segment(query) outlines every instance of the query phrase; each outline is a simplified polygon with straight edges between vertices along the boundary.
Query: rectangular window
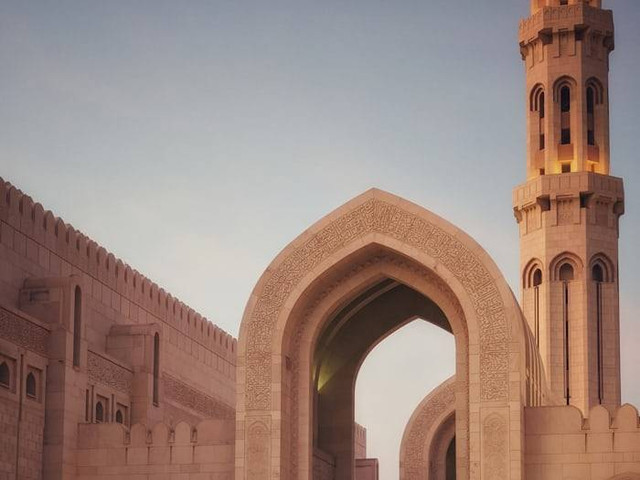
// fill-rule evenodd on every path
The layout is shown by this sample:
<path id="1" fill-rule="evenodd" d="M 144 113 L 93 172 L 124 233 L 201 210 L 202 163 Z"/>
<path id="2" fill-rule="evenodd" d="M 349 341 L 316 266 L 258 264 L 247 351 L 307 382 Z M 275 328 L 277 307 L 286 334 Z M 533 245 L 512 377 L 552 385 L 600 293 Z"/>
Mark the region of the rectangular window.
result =
<path id="1" fill-rule="evenodd" d="M 571 144 L 571 132 L 569 128 L 563 128 L 561 131 L 561 144 L 566 145 Z"/>
<path id="2" fill-rule="evenodd" d="M 545 148 L 545 135 L 543 134 L 542 133 L 539 137 L 539 150 L 544 150 Z"/>
<path id="3" fill-rule="evenodd" d="M 588 129 L 587 134 L 588 145 L 594 146 L 595 144 L 595 137 L 594 132 L 593 130 L 589 130 Z"/>
<path id="4" fill-rule="evenodd" d="M 562 166 L 562 173 L 571 173 L 571 164 L 569 163 L 563 163 Z"/>

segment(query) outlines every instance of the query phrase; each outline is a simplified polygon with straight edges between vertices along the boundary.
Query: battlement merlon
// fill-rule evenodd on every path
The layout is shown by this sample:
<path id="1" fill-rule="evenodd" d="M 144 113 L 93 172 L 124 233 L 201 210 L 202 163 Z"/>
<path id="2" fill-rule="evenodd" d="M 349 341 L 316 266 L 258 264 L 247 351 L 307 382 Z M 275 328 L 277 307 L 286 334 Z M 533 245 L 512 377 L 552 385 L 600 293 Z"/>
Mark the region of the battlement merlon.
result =
<path id="1" fill-rule="evenodd" d="M 615 48 L 613 15 L 612 11 L 590 6 L 582 3 L 563 6 L 546 6 L 539 9 L 529 17 L 520 21 L 519 30 L 519 42 L 522 47 L 540 38 L 546 43 L 551 43 L 553 34 L 562 31 L 575 32 L 582 35 L 588 29 L 602 37 L 603 43 L 611 52 Z"/>
<path id="2" fill-rule="evenodd" d="M 13 235 L 10 229 L 14 229 L 116 292 L 159 319 L 174 326 L 178 324 L 182 327 L 183 333 L 209 349 L 229 358 L 236 357 L 237 341 L 234 337 L 215 325 L 193 309 L 179 300 L 72 226 L 68 224 L 8 182 L 0 178 L 0 225 L 0 241 L 5 236 Z"/>

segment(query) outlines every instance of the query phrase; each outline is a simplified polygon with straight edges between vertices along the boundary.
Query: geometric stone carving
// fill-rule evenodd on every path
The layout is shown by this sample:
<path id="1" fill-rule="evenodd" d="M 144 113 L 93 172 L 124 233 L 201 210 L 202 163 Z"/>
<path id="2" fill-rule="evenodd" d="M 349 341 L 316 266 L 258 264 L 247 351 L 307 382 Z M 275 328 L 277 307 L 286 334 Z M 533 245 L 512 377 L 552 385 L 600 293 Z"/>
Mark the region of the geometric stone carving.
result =
<path id="1" fill-rule="evenodd" d="M 455 377 L 451 377 L 427 395 L 414 412 L 406 427 L 403 437 L 400 452 L 400 480 L 427 480 L 430 467 L 430 462 L 431 442 L 437 429 L 441 426 L 442 422 L 441 418 L 448 413 L 454 414 L 456 397 L 455 392 L 456 382 Z"/>
<path id="2" fill-rule="evenodd" d="M 88 376 L 91 381 L 97 382 L 129 395 L 131 394 L 132 383 L 133 379 L 133 372 L 111 361 L 104 357 L 89 350 L 88 353 Z"/>
<path id="3" fill-rule="evenodd" d="M 2 338 L 44 356 L 47 356 L 47 342 L 49 333 L 46 329 L 26 320 L 22 319 L 4 308 L 0 308 L 0 332 L 2 332 Z"/>

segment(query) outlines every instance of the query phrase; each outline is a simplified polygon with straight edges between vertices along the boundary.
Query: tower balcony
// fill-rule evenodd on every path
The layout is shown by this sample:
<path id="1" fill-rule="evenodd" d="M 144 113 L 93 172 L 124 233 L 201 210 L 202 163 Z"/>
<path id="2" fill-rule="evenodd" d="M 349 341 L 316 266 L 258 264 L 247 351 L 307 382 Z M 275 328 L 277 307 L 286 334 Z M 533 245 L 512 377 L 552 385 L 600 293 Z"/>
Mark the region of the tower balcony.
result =
<path id="1" fill-rule="evenodd" d="M 624 212 L 624 191 L 623 182 L 621 178 L 589 172 L 577 172 L 564 174 L 539 176 L 530 180 L 523 184 L 516 187 L 513 192 L 513 207 L 517 219 L 522 211 L 535 205 L 539 205 L 543 211 L 547 210 L 551 201 L 559 197 L 566 198 L 580 198 L 582 207 L 588 208 L 591 201 L 595 199 L 605 199 L 610 203 L 615 204 L 614 213 L 621 216 Z"/>
<path id="2" fill-rule="evenodd" d="M 519 41 L 522 46 L 528 44 L 541 37 L 546 44 L 551 41 L 552 35 L 560 30 L 583 31 L 588 28 L 598 31 L 607 39 L 607 44 L 612 51 L 614 47 L 613 40 L 614 27 L 612 11 L 604 10 L 580 3 L 562 6 L 544 7 L 529 17 L 521 20 L 519 28 Z"/>

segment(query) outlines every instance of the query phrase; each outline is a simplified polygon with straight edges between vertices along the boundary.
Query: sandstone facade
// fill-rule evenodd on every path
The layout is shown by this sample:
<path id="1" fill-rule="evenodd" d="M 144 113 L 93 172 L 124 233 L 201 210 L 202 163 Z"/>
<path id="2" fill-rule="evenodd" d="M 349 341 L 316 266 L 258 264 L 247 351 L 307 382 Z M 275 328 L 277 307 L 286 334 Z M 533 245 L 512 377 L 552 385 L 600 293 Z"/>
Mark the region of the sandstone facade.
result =
<path id="1" fill-rule="evenodd" d="M 624 213 L 623 180 L 609 176 L 608 57 L 614 46 L 612 14 L 597 0 L 531 0 L 531 16 L 520 24 L 520 46 L 527 74 L 527 182 L 514 190 L 513 204 L 521 239 L 521 301 L 519 305 L 501 273 L 486 252 L 467 234 L 422 207 L 380 190 L 368 190 L 319 221 L 291 243 L 274 259 L 251 293 L 238 341 L 0 178 L 0 479 L 58 479 L 303 480 L 377 480 L 379 463 L 366 455 L 366 430 L 354 423 L 354 386 L 358 370 L 371 349 L 403 325 L 420 317 L 453 334 L 456 346 L 456 374 L 423 399 L 406 427 L 400 452 L 401 480 L 611 480 L 640 480 L 640 423 L 637 409 L 621 404 L 618 262 L 619 217 Z"/>

